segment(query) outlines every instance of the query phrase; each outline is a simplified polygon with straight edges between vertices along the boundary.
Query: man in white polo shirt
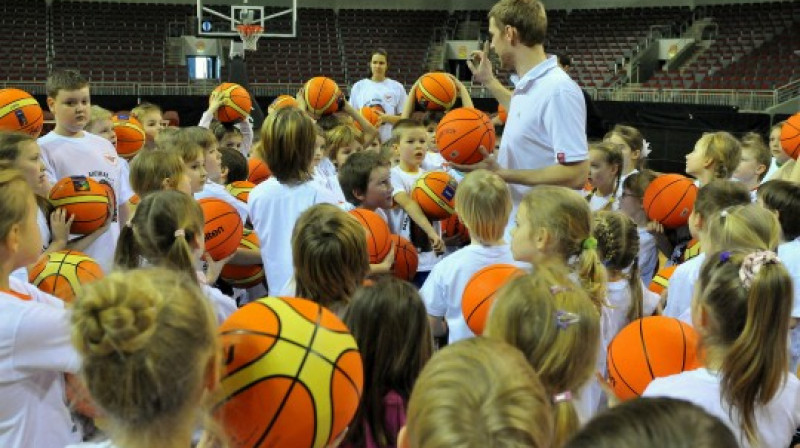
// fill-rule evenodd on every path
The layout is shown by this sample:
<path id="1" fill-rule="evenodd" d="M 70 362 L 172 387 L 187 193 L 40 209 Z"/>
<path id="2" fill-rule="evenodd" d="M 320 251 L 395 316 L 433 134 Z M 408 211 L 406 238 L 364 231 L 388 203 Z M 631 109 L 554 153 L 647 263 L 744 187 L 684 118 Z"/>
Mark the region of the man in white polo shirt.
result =
<path id="1" fill-rule="evenodd" d="M 507 237 L 522 198 L 531 187 L 541 184 L 561 185 L 577 189 L 583 186 L 588 177 L 588 149 L 585 130 L 586 108 L 582 92 L 577 84 L 559 67 L 555 56 L 547 57 L 543 47 L 547 26 L 547 18 L 543 4 L 537 0 L 500 0 L 489 12 L 491 45 L 487 42 L 483 51 L 474 51 L 468 64 L 476 81 L 487 87 L 495 97 L 509 111 L 498 156 L 493 155 L 474 165 L 453 165 L 456 169 L 467 171 L 482 168 L 494 171 L 509 183 L 513 202 L 512 214 L 506 233 Z M 490 48 L 498 54 L 502 68 L 512 68 L 520 78 L 513 92 L 509 91 L 494 75 L 488 56 Z"/>

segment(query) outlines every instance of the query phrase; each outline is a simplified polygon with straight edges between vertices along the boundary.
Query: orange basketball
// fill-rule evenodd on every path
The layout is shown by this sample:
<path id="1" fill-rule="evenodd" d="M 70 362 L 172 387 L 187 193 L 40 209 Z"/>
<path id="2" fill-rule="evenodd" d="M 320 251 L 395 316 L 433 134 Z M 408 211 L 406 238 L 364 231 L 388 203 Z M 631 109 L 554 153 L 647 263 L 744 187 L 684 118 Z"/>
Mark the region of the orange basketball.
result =
<path id="1" fill-rule="evenodd" d="M 140 121 L 134 117 L 126 114 L 117 114 L 112 117 L 113 129 L 117 139 L 116 149 L 118 154 L 127 160 L 131 159 L 144 147 L 146 140 L 146 134 Z"/>
<path id="2" fill-rule="evenodd" d="M 444 237 L 449 238 L 456 236 L 461 236 L 465 240 L 470 240 L 469 231 L 460 219 L 456 213 L 454 213 L 442 222 L 442 231 Z"/>
<path id="3" fill-rule="evenodd" d="M 675 228 L 685 225 L 692 211 L 698 190 L 693 181 L 687 177 L 677 174 L 662 174 L 652 181 L 645 191 L 643 201 L 643 206 L 649 219 L 660 223 L 667 228 Z"/>
<path id="4" fill-rule="evenodd" d="M 259 158 L 255 157 L 251 157 L 248 161 L 248 168 L 249 172 L 247 181 L 254 183 L 253 184 L 257 185 L 266 180 L 271 176 L 271 171 L 267 163 Z"/>
<path id="5" fill-rule="evenodd" d="M 657 294 L 661 294 L 664 290 L 668 288 L 669 280 L 674 272 L 678 265 L 673 265 L 661 269 L 655 274 L 650 283 L 648 287 L 649 290 Z"/>
<path id="6" fill-rule="evenodd" d="M 109 190 L 105 186 L 91 178 L 83 176 L 73 176 L 61 179 L 52 187 L 49 193 L 50 203 L 56 208 L 64 208 L 68 217 L 75 216 L 70 230 L 71 234 L 88 234 L 102 227 L 108 218 L 114 204 L 109 197 Z"/>
<path id="7" fill-rule="evenodd" d="M 13 88 L 8 88 L 4 89 L 0 89 L 0 130 L 5 131 L 19 131 L 33 136 L 38 137 L 42 130 L 44 115 L 42 110 L 37 100 L 28 93 L 22 90 Z"/>
<path id="8" fill-rule="evenodd" d="M 362 360 L 355 341 L 345 325 L 331 312 L 318 304 L 305 299 L 266 297 L 246 305 L 235 312 L 220 326 L 220 338 L 225 360 L 213 414 L 226 433 L 232 447 L 288 447 L 297 448 L 329 446 L 350 424 L 358 408 L 364 382 Z"/>
<path id="9" fill-rule="evenodd" d="M 89 256 L 81 252 L 70 250 L 64 250 L 49 253 L 41 258 L 28 272 L 29 282 L 45 292 L 61 299 L 69 304 L 82 291 L 83 285 L 90 283 L 103 277 L 103 272 L 100 266 Z"/>
<path id="10" fill-rule="evenodd" d="M 634 321 L 622 329 L 609 344 L 607 354 L 608 381 L 617 396 L 623 400 L 639 397 L 653 379 L 667 376 L 698 368 L 700 364 L 697 354 L 698 336 L 692 327 L 678 319 L 662 316 L 652 316 Z"/>
<path id="11" fill-rule="evenodd" d="M 392 234 L 390 238 L 394 245 L 395 249 L 395 260 L 392 271 L 395 276 L 406 281 L 412 281 L 417 272 L 419 259 L 417 250 L 410 241 L 398 235 Z"/>
<path id="12" fill-rule="evenodd" d="M 233 206 L 222 200 L 213 198 L 203 198 L 198 201 L 203 211 L 204 219 L 205 250 L 216 262 L 233 254 L 238 247 L 243 235 L 243 223 L 237 211 Z"/>
<path id="13" fill-rule="evenodd" d="M 472 108 L 458 108 L 447 113 L 437 125 L 436 134 L 436 142 L 442 156 L 448 161 L 460 164 L 473 164 L 483 160 L 484 156 L 478 148 L 483 147 L 489 154 L 494 150 L 496 138 L 495 129 L 488 115 L 479 110 Z"/>
<path id="14" fill-rule="evenodd" d="M 377 264 L 383 261 L 389 252 L 391 247 L 390 242 L 390 230 L 386 221 L 373 211 L 365 209 L 352 209 L 349 213 L 356 218 L 359 222 L 367 231 L 367 248 L 370 260 L 370 264 Z"/>
<path id="15" fill-rule="evenodd" d="M 343 102 L 344 98 L 337 83 L 328 77 L 314 77 L 307 82 L 304 87 L 304 97 L 308 110 L 314 115 L 319 116 L 331 114 L 338 111 L 343 107 Z"/>
<path id="16" fill-rule="evenodd" d="M 285 95 L 280 95 L 274 99 L 272 103 L 268 107 L 268 115 L 275 111 L 287 107 L 296 107 L 297 103 L 296 99 L 292 96 L 283 94 Z"/>
<path id="17" fill-rule="evenodd" d="M 497 115 L 499 120 L 504 124 L 506 123 L 508 116 L 508 112 L 506 108 L 502 104 L 498 103 Z"/>
<path id="18" fill-rule="evenodd" d="M 262 283 L 265 277 L 263 265 L 259 264 L 253 265 L 234 265 L 229 263 L 223 267 L 220 274 L 220 278 L 229 284 L 236 287 L 243 288 L 248 288 Z M 260 246 L 258 238 L 254 231 L 244 229 L 243 234 L 243 238 L 241 239 L 238 247 L 246 249 L 259 250 Z"/>
<path id="19" fill-rule="evenodd" d="M 446 73 L 438 72 L 432 72 L 426 74 L 419 78 L 416 91 L 416 101 L 424 110 L 445 110 L 451 108 L 455 102 L 456 98 L 456 87 L 452 80 Z"/>
<path id="20" fill-rule="evenodd" d="M 368 122 L 374 126 L 378 124 L 379 117 L 374 107 L 365 106 L 360 109 L 360 113 Z"/>
<path id="21" fill-rule="evenodd" d="M 220 95 L 223 101 L 223 105 L 216 111 L 215 116 L 221 123 L 230 123 L 242 120 L 249 116 L 252 108 L 252 101 L 250 96 L 246 89 L 239 85 L 234 83 L 223 83 L 213 90 L 212 95 Z"/>
<path id="22" fill-rule="evenodd" d="M 248 181 L 234 181 L 226 186 L 226 190 L 239 200 L 245 203 L 249 202 L 248 201 L 249 195 L 253 188 L 256 186 L 255 183 Z"/>
<path id="23" fill-rule="evenodd" d="M 417 180 L 411 194 L 413 200 L 417 202 L 422 210 L 429 219 L 434 220 L 441 220 L 450 216 L 454 211 L 454 199 L 457 186 L 457 181 L 445 172 L 433 171 L 423 174 Z"/>
<path id="24" fill-rule="evenodd" d="M 781 131 L 780 139 L 783 150 L 793 159 L 797 160 L 800 153 L 800 113 L 797 113 L 786 120 Z"/>
<path id="25" fill-rule="evenodd" d="M 514 278 L 526 274 L 523 270 L 513 265 L 507 264 L 494 264 L 485 267 L 476 272 L 466 284 L 462 297 L 462 314 L 471 331 L 478 336 L 482 334 L 488 315 L 495 298 L 495 294 L 509 281 Z"/>

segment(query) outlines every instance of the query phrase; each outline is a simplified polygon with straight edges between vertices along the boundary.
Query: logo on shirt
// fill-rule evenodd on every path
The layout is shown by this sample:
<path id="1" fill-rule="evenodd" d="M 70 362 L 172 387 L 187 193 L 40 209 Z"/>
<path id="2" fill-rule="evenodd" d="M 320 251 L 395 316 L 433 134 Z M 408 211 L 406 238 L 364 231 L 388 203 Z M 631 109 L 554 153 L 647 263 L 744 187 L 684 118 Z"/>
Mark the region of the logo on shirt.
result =
<path id="1" fill-rule="evenodd" d="M 558 153 L 557 154 L 557 160 L 559 164 L 564 164 L 566 160 L 565 159 L 565 153 L 561 152 L 560 152 Z"/>

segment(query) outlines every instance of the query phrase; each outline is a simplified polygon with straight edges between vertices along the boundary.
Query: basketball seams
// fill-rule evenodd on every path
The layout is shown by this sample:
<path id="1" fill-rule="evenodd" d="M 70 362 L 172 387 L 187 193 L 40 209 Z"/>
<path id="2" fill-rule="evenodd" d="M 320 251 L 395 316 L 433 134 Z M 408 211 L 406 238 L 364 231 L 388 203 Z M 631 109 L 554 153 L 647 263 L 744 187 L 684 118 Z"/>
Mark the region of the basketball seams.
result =
<path id="1" fill-rule="evenodd" d="M 661 186 L 653 196 L 648 204 L 646 212 L 649 217 L 650 214 L 650 210 L 657 201 L 658 197 L 668 189 L 672 185 L 685 179 L 686 178 L 680 178 L 672 181 L 663 186 Z"/>
<path id="2" fill-rule="evenodd" d="M 613 355 L 612 347 L 614 343 L 613 339 L 610 345 L 609 344 L 608 353 L 612 355 L 606 357 L 611 361 L 611 364 L 616 374 L 615 378 L 619 379 L 631 392 L 637 396 L 641 396 L 625 379 L 617 367 Z"/>
<path id="3" fill-rule="evenodd" d="M 645 361 L 647 365 L 649 373 L 650 373 L 651 379 L 655 379 L 655 375 L 652 368 L 647 350 L 647 345 L 645 342 L 644 332 L 643 319 L 639 319 L 639 330 L 641 345 L 643 352 Z"/>

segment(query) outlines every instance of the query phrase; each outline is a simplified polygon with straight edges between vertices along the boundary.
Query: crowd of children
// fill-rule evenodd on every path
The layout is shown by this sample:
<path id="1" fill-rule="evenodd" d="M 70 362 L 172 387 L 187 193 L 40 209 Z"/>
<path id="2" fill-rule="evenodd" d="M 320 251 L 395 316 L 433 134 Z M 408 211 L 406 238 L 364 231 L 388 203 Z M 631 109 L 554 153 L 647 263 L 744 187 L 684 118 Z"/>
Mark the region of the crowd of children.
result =
<path id="1" fill-rule="evenodd" d="M 779 145 L 780 123 L 771 129 L 768 144 L 756 132 L 740 137 L 721 131 L 704 134 L 686 156 L 685 172 L 696 180 L 697 197 L 686 225 L 673 230 L 649 219 L 643 204 L 646 189 L 660 174 L 646 168 L 650 146 L 638 128 L 616 124 L 602 140 L 586 144 L 587 188 L 582 192 L 556 183 L 523 188 L 500 173 L 495 160 L 460 172 L 439 154 L 434 134 L 441 112 L 414 112 L 417 84 L 407 96 L 391 84 L 394 105 L 373 125 L 345 100 L 341 112 L 321 118 L 308 114 L 300 93 L 295 106 L 272 109 L 258 132 L 248 121 L 220 123 L 212 119 L 225 100 L 214 95 L 198 126 L 166 129 L 157 105 L 144 103 L 131 110 L 146 132 L 146 145 L 131 161 L 118 156 L 110 111 L 91 105 L 89 82 L 74 70 L 57 70 L 47 79 L 47 105 L 55 117 L 55 129 L 41 137 L 0 131 L 0 445 L 11 447 L 227 447 L 226 429 L 209 417 L 224 358 L 216 329 L 244 303 L 265 295 L 307 298 L 335 312 L 354 336 L 363 361 L 364 391 L 349 430 L 332 438 L 343 447 L 603 447 L 608 446 L 789 447 L 800 424 L 800 324 L 800 171 Z M 640 398 L 619 404 L 605 383 L 606 351 L 618 333 L 632 321 L 656 314 L 679 319 L 696 328 L 702 350 L 702 367 L 653 380 Z M 81 250 L 98 262 L 107 276 L 86 286 L 74 303 L 68 305 L 28 284 L 28 268 L 46 254 L 66 249 Z M 87 236 L 69 235 L 73 218 L 47 201 L 49 185 L 67 176 L 88 176 L 110 187 L 114 198 L 107 221 Z M 219 261 L 206 254 L 202 198 L 218 198 L 231 205 L 259 239 L 259 250 L 241 248 Z M 382 260 L 370 264 L 366 231 L 348 212 L 354 208 L 374 212 L 418 250 L 418 273 L 408 282 L 390 276 L 398 247 L 392 246 Z M 440 222 L 429 219 L 412 194 L 416 181 L 428 171 L 445 171 L 458 181 L 454 209 L 470 237 L 444 238 Z M 517 267 L 522 271 L 497 292 L 482 335 L 474 334 L 462 313 L 462 298 L 474 273 L 498 263 Z M 247 291 L 218 280 L 224 265 L 263 265 L 266 282 Z M 229 192 L 225 185 L 248 178 L 248 158 L 266 162 L 272 175 L 252 189 L 245 203 Z M 370 64 L 380 79 L 364 80 L 352 88 L 354 106 L 385 82 L 388 54 L 377 50 Z M 78 424 L 75 400 L 64 401 L 69 384 L 89 399 L 91 413 L 82 408 L 80 421 L 96 417 L 94 432 Z M 665 291 L 659 295 L 646 288 L 660 268 L 676 266 Z M 452 77 L 462 105 L 473 106 L 466 86 Z M 517 42 L 517 25 L 507 24 L 505 40 Z M 530 0 L 501 0 L 500 4 L 534 3 Z"/>

